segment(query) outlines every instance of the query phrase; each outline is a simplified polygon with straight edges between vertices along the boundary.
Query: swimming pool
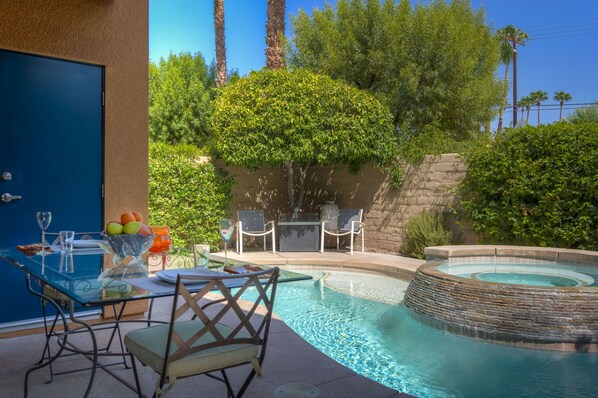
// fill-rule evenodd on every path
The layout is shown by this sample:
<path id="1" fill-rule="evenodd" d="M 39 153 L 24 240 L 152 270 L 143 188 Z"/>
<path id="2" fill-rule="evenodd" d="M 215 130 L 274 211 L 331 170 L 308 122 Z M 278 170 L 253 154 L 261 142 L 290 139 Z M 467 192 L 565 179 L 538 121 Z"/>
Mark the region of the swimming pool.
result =
<path id="1" fill-rule="evenodd" d="M 598 396 L 598 382 L 594 381 L 598 363 L 598 353 L 560 352 L 535 350 L 491 343 L 451 334 L 423 324 L 410 317 L 401 301 L 408 282 L 378 275 L 343 271 L 299 270 L 314 276 L 314 280 L 302 281 L 279 285 L 274 310 L 287 324 L 307 341 L 327 355 L 360 374 L 394 389 L 419 397 L 585 397 Z"/>

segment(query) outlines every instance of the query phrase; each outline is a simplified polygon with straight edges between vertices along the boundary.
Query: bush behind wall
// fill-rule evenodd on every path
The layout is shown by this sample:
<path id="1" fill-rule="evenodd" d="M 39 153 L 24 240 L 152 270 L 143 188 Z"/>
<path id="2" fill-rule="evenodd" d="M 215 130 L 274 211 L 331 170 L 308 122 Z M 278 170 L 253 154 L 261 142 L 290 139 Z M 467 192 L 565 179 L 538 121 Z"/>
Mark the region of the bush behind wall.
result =
<path id="1" fill-rule="evenodd" d="M 162 143 L 150 143 L 149 168 L 149 225 L 169 225 L 172 244 L 177 247 L 190 249 L 193 243 L 205 243 L 216 249 L 221 241 L 218 231 L 218 220 L 230 216 L 231 191 L 233 180 L 226 172 L 211 162 L 200 162 L 201 151 L 193 145 L 178 145 L 174 146 Z"/>
<path id="2" fill-rule="evenodd" d="M 472 222 L 475 230 L 484 242 L 495 243 L 598 250 L 598 123 L 580 124 L 556 123 L 549 125 L 509 130 L 500 140 L 481 145 L 464 155 L 469 173 L 458 188 L 466 215 Z"/>

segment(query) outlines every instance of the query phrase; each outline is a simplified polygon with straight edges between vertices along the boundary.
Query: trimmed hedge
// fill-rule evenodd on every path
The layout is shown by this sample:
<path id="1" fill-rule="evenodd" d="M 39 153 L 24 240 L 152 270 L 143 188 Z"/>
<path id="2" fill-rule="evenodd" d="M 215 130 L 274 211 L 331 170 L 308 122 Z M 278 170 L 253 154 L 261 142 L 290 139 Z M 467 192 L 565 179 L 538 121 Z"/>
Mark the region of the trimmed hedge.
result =
<path id="1" fill-rule="evenodd" d="M 216 249 L 221 241 L 218 231 L 218 220 L 230 216 L 232 178 L 211 162 L 200 162 L 201 151 L 193 145 L 171 145 L 160 143 L 150 143 L 149 170 L 149 225 L 169 225 L 171 238 L 173 246 L 190 249 L 193 243 L 205 243 Z"/>
<path id="2" fill-rule="evenodd" d="M 469 173 L 458 188 L 466 215 L 472 222 L 475 230 L 484 242 L 598 250 L 598 124 L 580 124 L 556 123 L 551 125 L 508 130 L 500 140 L 482 145 L 464 154 Z"/>

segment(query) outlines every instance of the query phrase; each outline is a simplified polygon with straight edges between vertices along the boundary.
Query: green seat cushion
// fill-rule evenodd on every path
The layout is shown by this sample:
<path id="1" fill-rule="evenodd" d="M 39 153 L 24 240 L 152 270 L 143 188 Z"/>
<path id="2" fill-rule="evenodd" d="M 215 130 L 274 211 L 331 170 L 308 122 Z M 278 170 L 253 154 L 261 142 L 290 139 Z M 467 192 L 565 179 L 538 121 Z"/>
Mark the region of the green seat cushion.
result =
<path id="1" fill-rule="evenodd" d="M 203 373 L 248 362 L 255 362 L 258 354 L 258 346 L 251 344 L 235 344 L 212 348 L 191 354 L 178 360 L 171 362 L 166 375 L 169 379 Z M 143 363 L 149 366 L 159 373 L 162 371 L 168 335 L 169 325 L 160 325 L 131 331 L 125 336 L 124 343 L 130 352 Z M 204 326 L 199 320 L 175 322 L 175 331 L 185 340 L 193 335 Z M 202 345 L 216 340 L 209 332 L 194 343 L 194 346 Z M 230 333 L 231 328 L 218 323 L 217 328 L 222 335 L 226 336 Z M 170 349 L 171 354 L 179 348 L 172 342 Z M 246 334 L 239 333 L 238 338 L 250 337 Z"/>

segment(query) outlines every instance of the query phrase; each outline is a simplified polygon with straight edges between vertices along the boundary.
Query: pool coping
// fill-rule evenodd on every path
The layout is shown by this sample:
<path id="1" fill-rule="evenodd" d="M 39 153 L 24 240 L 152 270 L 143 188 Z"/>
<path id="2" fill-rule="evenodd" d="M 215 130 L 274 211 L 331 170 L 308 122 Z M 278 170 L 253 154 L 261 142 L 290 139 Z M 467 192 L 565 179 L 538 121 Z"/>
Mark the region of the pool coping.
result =
<path id="1" fill-rule="evenodd" d="M 586 263 L 598 266 L 598 252 L 584 250 L 547 247 L 518 246 L 504 245 L 449 245 L 443 246 L 426 247 L 425 252 L 428 259 L 449 259 L 455 257 L 486 256 L 496 256 L 534 258 L 545 260 L 567 260 Z"/>

